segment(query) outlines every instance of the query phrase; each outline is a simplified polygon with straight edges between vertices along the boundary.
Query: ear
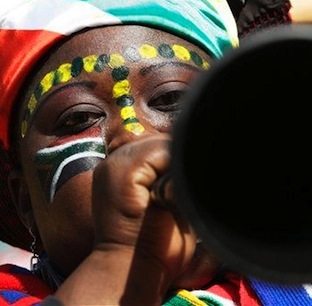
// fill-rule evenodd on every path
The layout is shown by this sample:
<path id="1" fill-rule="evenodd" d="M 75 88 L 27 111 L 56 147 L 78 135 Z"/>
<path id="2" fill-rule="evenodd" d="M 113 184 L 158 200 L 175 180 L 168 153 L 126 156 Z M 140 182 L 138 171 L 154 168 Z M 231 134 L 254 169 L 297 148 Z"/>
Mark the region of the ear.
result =
<path id="1" fill-rule="evenodd" d="M 8 177 L 8 182 L 9 188 L 15 207 L 20 219 L 27 229 L 34 229 L 35 223 L 34 218 L 28 186 L 25 179 L 20 170 L 14 169 L 10 173 Z"/>

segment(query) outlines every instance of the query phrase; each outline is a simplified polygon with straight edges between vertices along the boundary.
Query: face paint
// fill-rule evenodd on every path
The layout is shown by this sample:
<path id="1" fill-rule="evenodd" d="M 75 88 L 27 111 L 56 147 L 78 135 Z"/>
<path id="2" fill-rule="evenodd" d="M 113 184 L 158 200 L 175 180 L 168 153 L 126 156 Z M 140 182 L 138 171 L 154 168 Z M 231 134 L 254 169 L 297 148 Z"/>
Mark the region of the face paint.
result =
<path id="1" fill-rule="evenodd" d="M 102 137 L 87 137 L 81 138 L 81 134 L 78 138 L 62 143 L 58 143 L 37 152 L 34 160 L 38 168 L 38 175 L 46 193 L 47 203 L 52 202 L 55 195 L 62 185 L 66 183 L 71 178 L 81 173 L 95 168 L 98 163 L 106 157 L 105 146 Z"/>
<path id="2" fill-rule="evenodd" d="M 121 109 L 120 114 L 125 130 L 138 135 L 144 132 L 144 128 L 140 123 L 136 115 L 134 107 L 134 100 L 131 94 L 131 85 L 128 79 L 129 69 L 126 65 L 128 63 L 157 58 L 171 60 L 175 59 L 181 62 L 189 62 L 195 64 L 195 66 L 205 70 L 209 69 L 209 63 L 202 58 L 197 52 L 189 50 L 183 46 L 177 45 L 161 44 L 156 47 L 148 44 L 144 44 L 137 48 L 132 47 L 126 49 L 123 55 L 117 53 L 107 54 L 102 54 L 98 56 L 90 55 L 83 58 L 79 57 L 75 58 L 71 63 L 65 63 L 61 65 L 56 69 L 46 74 L 36 87 L 35 91 L 31 96 L 23 117 L 21 129 L 21 135 L 23 138 L 26 134 L 30 120 L 36 111 L 40 102 L 40 98 L 56 85 L 67 82 L 78 76 L 84 71 L 88 73 L 100 73 L 107 69 L 111 69 L 111 75 L 115 83 L 112 90 L 112 95 L 118 105 Z"/>

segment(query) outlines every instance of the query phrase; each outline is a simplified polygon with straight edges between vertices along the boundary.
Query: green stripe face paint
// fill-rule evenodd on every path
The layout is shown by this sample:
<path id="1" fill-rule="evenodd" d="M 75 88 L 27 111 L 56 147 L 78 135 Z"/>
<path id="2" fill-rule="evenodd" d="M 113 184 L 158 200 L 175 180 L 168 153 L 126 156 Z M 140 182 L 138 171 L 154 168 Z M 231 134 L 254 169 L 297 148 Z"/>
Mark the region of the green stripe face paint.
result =
<path id="1" fill-rule="evenodd" d="M 52 147 L 45 148 L 38 151 L 35 157 L 35 162 L 38 167 L 39 178 L 45 190 L 48 203 L 52 202 L 55 194 L 61 186 L 74 176 L 86 171 L 93 169 L 98 163 L 106 157 L 105 146 L 102 137 L 90 137 L 88 138 L 80 138 Z"/>

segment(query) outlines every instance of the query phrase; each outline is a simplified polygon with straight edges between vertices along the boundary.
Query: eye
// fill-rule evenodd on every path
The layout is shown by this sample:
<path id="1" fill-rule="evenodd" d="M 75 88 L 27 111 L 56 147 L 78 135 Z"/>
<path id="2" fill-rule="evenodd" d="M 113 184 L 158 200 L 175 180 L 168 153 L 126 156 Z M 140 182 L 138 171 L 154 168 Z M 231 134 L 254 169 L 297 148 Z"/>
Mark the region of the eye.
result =
<path id="1" fill-rule="evenodd" d="M 80 132 L 92 126 L 98 122 L 102 117 L 103 119 L 103 114 L 93 112 L 83 111 L 76 111 L 74 112 L 66 113 L 62 115 L 59 121 L 58 128 L 59 131 L 63 134 L 79 133 Z"/>
<path id="2" fill-rule="evenodd" d="M 159 95 L 159 96 L 150 99 L 149 104 L 148 102 L 149 107 L 155 108 L 157 110 L 161 112 L 171 113 L 174 114 L 178 112 L 179 111 L 181 107 L 182 99 L 184 96 L 186 91 L 184 90 L 173 90 L 175 91 L 170 91 Z"/>
<path id="3" fill-rule="evenodd" d="M 85 112 L 76 112 L 67 117 L 65 123 L 64 121 L 64 126 L 72 128 L 71 127 L 87 124 L 88 122 L 92 122 L 97 116 L 94 115 L 96 114 L 93 114 Z"/>

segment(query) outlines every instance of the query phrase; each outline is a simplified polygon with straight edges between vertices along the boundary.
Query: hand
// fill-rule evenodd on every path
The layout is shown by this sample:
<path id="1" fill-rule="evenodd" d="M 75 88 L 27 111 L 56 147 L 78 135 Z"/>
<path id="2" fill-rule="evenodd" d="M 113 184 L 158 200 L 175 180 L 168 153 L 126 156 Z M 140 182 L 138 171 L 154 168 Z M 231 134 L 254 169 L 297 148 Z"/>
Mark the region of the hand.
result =
<path id="1" fill-rule="evenodd" d="M 170 139 L 169 135 L 158 133 L 123 145 L 110 154 L 95 170 L 93 184 L 93 214 L 95 230 L 95 240 L 96 248 L 100 250 L 107 250 L 117 248 L 124 248 L 133 250 L 137 259 L 143 258 L 165 273 L 169 279 L 173 279 L 181 273 L 192 256 L 196 246 L 196 236 L 186 220 L 184 220 L 178 212 L 174 213 L 164 205 L 160 206 L 154 204 L 151 190 L 154 183 L 158 178 L 168 172 L 170 164 Z"/>
<path id="2" fill-rule="evenodd" d="M 95 168 L 93 182 L 93 215 L 95 238 L 94 250 L 90 254 L 57 291 L 56 296 L 66 304 L 141 305 L 160 305 L 169 290 L 180 288 L 201 288 L 215 276 L 219 268 L 219 264 L 209 251 L 196 244 L 197 237 L 187 221 L 179 213 L 179 209 L 172 209 L 172 201 L 167 209 L 166 203 L 159 203 L 153 189 L 156 181 L 170 170 L 170 139 L 169 135 L 157 133 L 128 143 L 115 150 Z"/>

